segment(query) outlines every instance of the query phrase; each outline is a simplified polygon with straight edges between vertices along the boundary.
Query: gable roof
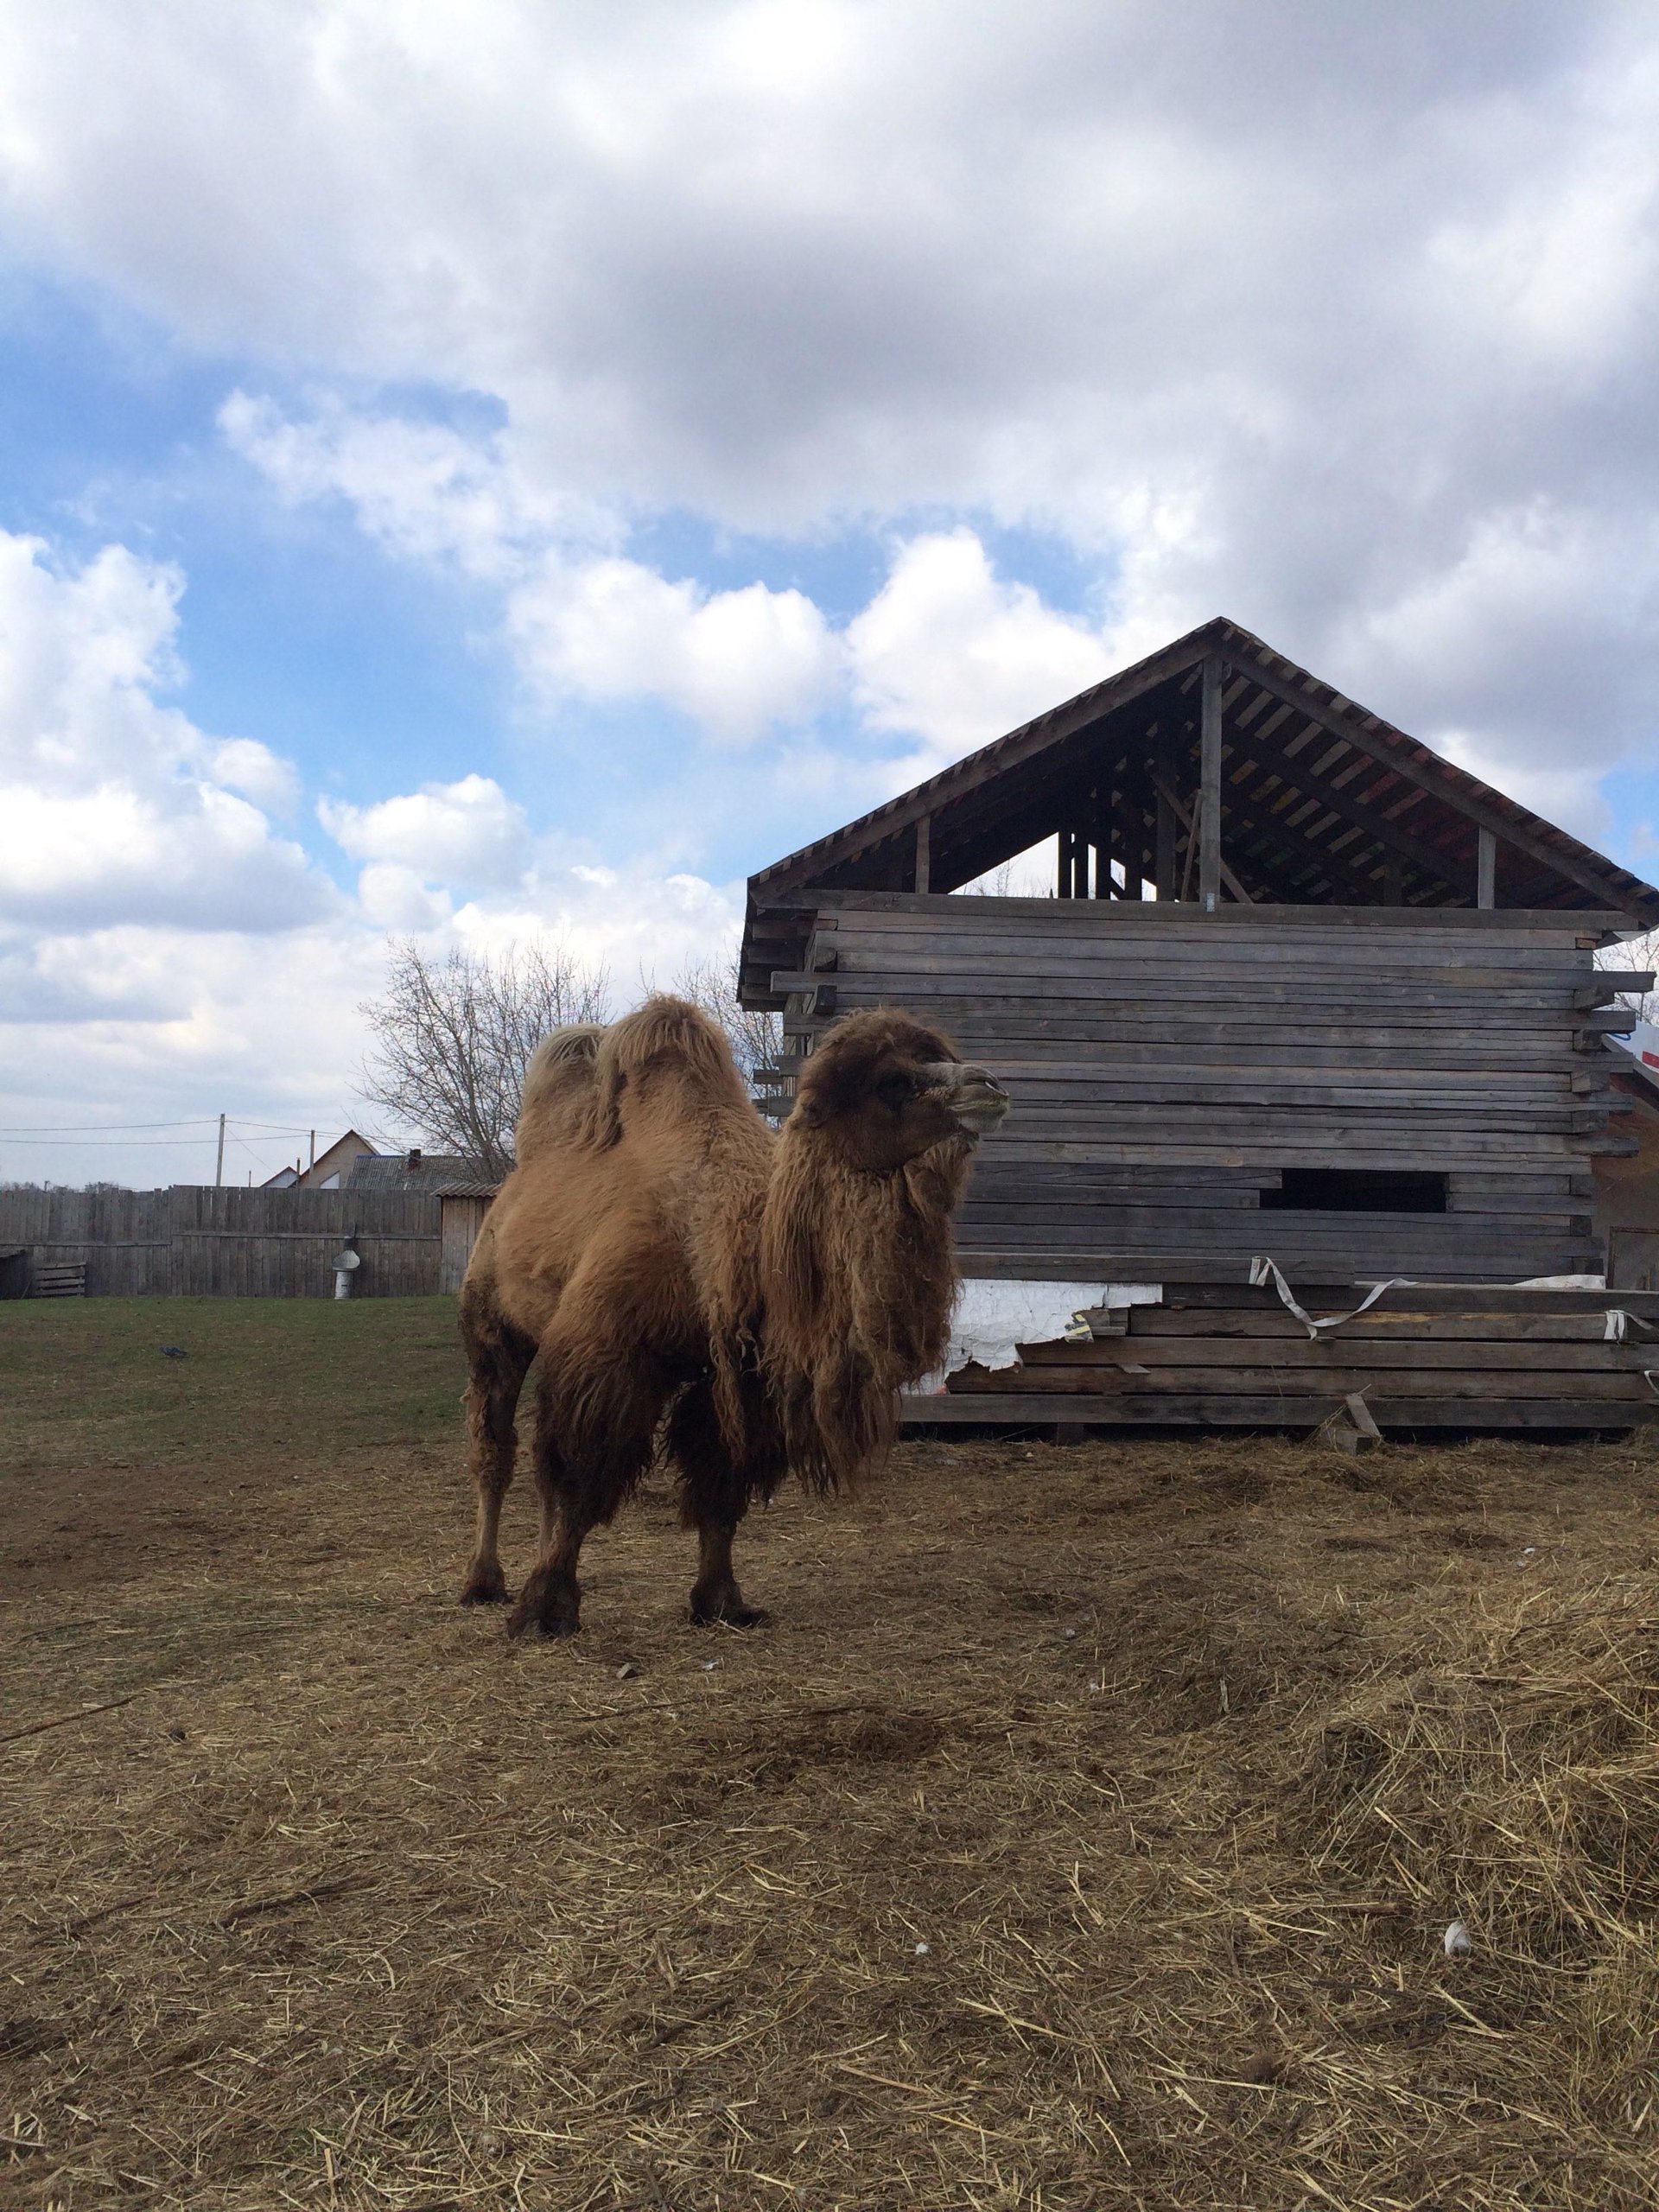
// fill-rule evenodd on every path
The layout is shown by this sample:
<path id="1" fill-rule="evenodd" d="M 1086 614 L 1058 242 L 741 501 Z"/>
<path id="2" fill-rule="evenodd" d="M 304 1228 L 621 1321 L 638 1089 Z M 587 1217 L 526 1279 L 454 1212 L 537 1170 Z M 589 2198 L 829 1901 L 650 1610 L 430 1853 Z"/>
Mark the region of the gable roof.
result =
<path id="1" fill-rule="evenodd" d="M 1348 698 L 1232 622 L 1219 617 L 958 761 L 929 779 L 752 876 L 743 979 L 745 998 L 766 997 L 768 957 L 749 956 L 755 917 L 784 894 L 817 889 L 909 891 L 915 887 L 917 824 L 926 819 L 930 891 L 950 892 L 1060 830 L 1077 829 L 1148 880 L 1154 880 L 1158 783 L 1176 803 L 1176 853 L 1185 854 L 1185 817 L 1198 783 L 1199 694 L 1205 660 L 1218 659 L 1223 670 L 1223 853 L 1236 885 L 1258 904 L 1473 906 L 1480 830 L 1499 840 L 1497 903 L 1503 906 L 1617 912 L 1648 926 L 1659 921 L 1659 891 Z"/>

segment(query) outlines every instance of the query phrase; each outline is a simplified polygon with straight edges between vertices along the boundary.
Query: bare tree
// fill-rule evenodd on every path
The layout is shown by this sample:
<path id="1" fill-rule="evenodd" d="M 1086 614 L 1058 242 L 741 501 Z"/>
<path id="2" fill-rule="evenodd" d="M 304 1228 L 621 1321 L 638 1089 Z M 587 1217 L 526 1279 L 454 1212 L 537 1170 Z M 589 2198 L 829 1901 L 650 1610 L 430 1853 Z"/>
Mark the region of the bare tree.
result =
<path id="1" fill-rule="evenodd" d="M 1659 969 L 1659 929 L 1654 929 L 1602 949 L 1597 955 L 1598 966 L 1621 972 L 1650 972 Z M 1618 1003 L 1633 1010 L 1640 1020 L 1651 1023 L 1659 1022 L 1659 988 L 1637 992 L 1623 991 L 1618 994 Z"/>
<path id="2" fill-rule="evenodd" d="M 411 939 L 392 943 L 385 995 L 361 1007 L 372 1040 L 359 1087 L 359 1095 L 441 1151 L 459 1152 L 499 1178 L 512 1166 L 512 1133 L 525 1066 L 536 1046 L 550 1030 L 569 1023 L 608 1018 L 609 980 L 604 969 L 588 968 L 556 943 L 532 943 L 498 958 L 455 949 L 441 959 L 429 958 Z"/>
<path id="3" fill-rule="evenodd" d="M 723 1029 L 741 1071 L 752 1084 L 757 1068 L 775 1058 L 783 1047 L 781 1020 L 774 1012 L 747 1008 L 739 1002 L 735 963 L 706 959 L 683 965 L 670 988 L 702 1009 Z"/>

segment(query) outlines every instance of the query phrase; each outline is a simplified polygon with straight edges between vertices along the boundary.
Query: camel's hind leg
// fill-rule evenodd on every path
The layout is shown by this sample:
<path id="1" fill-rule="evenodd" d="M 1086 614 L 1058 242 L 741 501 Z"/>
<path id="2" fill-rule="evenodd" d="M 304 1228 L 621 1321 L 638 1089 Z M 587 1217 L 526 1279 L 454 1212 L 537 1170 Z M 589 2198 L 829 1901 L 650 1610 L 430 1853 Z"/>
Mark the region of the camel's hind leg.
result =
<path id="1" fill-rule="evenodd" d="M 690 1610 L 693 1623 L 748 1627 L 764 1624 L 770 1616 L 746 1602 L 733 1568 L 732 1551 L 734 1536 L 751 1502 L 752 1484 L 735 1467 L 719 1427 L 709 1387 L 700 1383 L 684 1393 L 671 1415 L 666 1442 L 667 1452 L 680 1468 L 683 1487 L 682 1519 L 698 1532 L 698 1572 L 690 1593 Z"/>
<path id="2" fill-rule="evenodd" d="M 471 1446 L 469 1466 L 479 1493 L 475 1550 L 459 1599 L 461 1604 L 505 1603 L 509 1595 L 499 1555 L 499 1529 L 503 1499 L 512 1478 L 516 1448 L 515 1413 L 521 1386 L 535 1353 L 535 1344 L 495 1315 L 486 1297 L 469 1290 L 462 1294 L 461 1330 L 469 1366 L 469 1380 L 464 1401 Z"/>
<path id="3" fill-rule="evenodd" d="M 670 1384 L 647 1355 L 600 1355 L 550 1339 L 543 1345 L 535 1448 L 535 1472 L 542 1504 L 542 1553 L 508 1621 L 509 1634 L 519 1636 L 532 1629 L 549 1637 L 575 1634 L 581 1627 L 581 1589 L 576 1572 L 582 1544 L 593 1529 L 608 1522 L 638 1482 L 650 1459 L 654 1433 Z"/>

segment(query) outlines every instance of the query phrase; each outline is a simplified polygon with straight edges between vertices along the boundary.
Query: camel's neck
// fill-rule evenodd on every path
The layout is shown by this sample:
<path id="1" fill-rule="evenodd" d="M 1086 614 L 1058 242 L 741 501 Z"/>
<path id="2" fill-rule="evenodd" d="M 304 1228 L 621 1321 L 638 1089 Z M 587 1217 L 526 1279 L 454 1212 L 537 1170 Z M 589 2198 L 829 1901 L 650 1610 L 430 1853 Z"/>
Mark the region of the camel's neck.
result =
<path id="1" fill-rule="evenodd" d="M 766 1364 L 787 1409 L 793 1458 L 829 1481 L 852 1471 L 887 1439 L 896 1391 L 941 1363 L 957 1282 L 950 1220 L 969 1169 L 969 1141 L 949 1141 L 892 1175 L 868 1174 L 843 1167 L 816 1133 L 787 1126 L 781 1136 L 767 1192 L 759 1255 Z"/>

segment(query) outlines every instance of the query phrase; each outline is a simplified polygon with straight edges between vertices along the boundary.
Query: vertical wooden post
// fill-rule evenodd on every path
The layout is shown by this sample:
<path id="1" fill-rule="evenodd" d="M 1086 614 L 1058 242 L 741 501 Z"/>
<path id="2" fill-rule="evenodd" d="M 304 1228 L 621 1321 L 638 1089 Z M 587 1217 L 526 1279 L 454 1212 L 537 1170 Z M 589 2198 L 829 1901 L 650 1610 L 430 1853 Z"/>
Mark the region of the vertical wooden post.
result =
<path id="1" fill-rule="evenodd" d="M 1154 788 L 1155 823 L 1154 880 L 1159 901 L 1173 901 L 1178 894 L 1176 854 L 1178 825 L 1174 810 L 1163 788 Z"/>
<path id="2" fill-rule="evenodd" d="M 1199 899 L 1205 912 L 1215 912 L 1219 903 L 1221 889 L 1221 825 L 1222 663 L 1212 655 L 1203 663 L 1201 704 L 1201 817 L 1199 823 Z"/>
<path id="3" fill-rule="evenodd" d="M 1496 905 L 1496 878 L 1497 840 L 1493 832 L 1483 827 L 1478 830 L 1477 907 L 1491 910 Z"/>
<path id="4" fill-rule="evenodd" d="M 1145 897 L 1145 870 L 1142 864 L 1146 844 L 1146 819 L 1152 798 L 1145 752 L 1132 751 L 1125 769 L 1119 817 L 1119 839 L 1125 871 L 1123 898 L 1139 902 Z"/>
<path id="5" fill-rule="evenodd" d="M 915 826 L 914 891 L 918 893 L 928 893 L 931 885 L 931 816 L 924 815 L 918 819 Z"/>

